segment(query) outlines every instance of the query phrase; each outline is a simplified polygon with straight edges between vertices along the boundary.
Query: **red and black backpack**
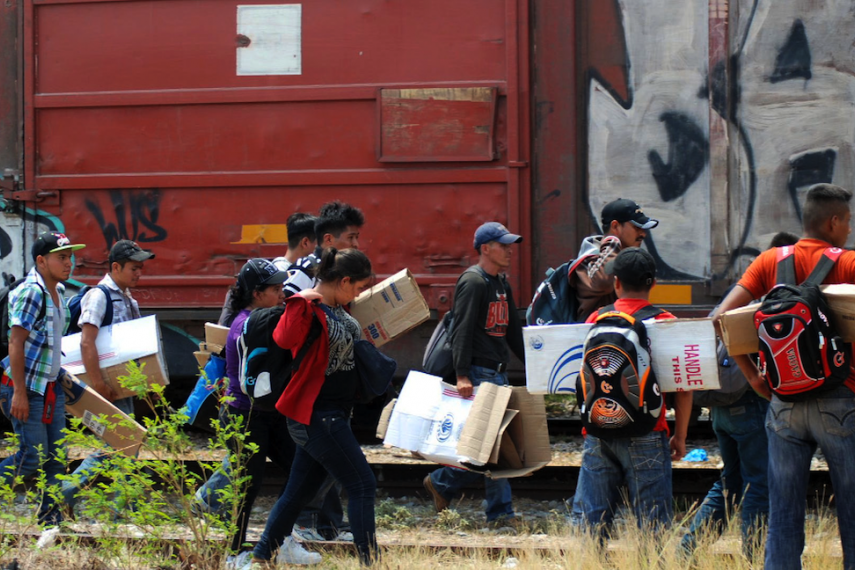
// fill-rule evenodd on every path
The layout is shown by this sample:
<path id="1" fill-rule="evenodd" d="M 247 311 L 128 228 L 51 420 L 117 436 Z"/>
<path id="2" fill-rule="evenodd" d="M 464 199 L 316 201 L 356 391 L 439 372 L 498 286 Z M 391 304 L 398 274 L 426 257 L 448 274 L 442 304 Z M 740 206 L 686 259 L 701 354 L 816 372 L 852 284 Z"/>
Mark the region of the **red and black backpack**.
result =
<path id="1" fill-rule="evenodd" d="M 772 391 L 781 399 L 787 401 L 799 401 L 818 397 L 823 393 L 843 385 L 850 373 L 851 347 L 840 338 L 829 319 L 830 311 L 826 300 L 819 287 L 843 252 L 840 248 L 827 248 L 822 257 L 805 281 L 797 286 L 793 246 L 777 247 L 777 284 L 767 295 L 756 312 L 754 320 L 760 341 L 760 368 Z"/>

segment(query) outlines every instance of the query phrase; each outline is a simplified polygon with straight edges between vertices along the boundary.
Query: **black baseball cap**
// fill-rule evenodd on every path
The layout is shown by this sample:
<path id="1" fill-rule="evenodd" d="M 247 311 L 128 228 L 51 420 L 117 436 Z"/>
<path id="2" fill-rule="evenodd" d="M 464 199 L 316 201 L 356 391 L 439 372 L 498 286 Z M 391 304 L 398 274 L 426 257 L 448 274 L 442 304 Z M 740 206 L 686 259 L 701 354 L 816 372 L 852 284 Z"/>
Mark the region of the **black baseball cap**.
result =
<path id="1" fill-rule="evenodd" d="M 155 254 L 148 250 L 143 250 L 136 242 L 129 240 L 120 240 L 114 244 L 110 251 L 109 258 L 110 263 L 126 260 L 141 262 L 154 258 Z"/>
<path id="2" fill-rule="evenodd" d="M 523 239 L 520 235 L 512 234 L 503 224 L 496 222 L 487 222 L 478 227 L 474 235 L 474 248 L 480 251 L 480 246 L 491 241 L 495 241 L 504 244 L 520 243 Z"/>
<path id="3" fill-rule="evenodd" d="M 76 251 L 86 247 L 86 244 L 72 244 L 70 240 L 65 234 L 57 232 L 44 232 L 34 242 L 31 250 L 34 261 L 39 255 L 43 256 L 52 253 L 63 251 Z"/>
<path id="4" fill-rule="evenodd" d="M 265 259 L 259 258 L 255 258 L 249 260 L 242 268 L 239 274 L 238 279 L 247 290 L 251 291 L 263 286 L 275 285 L 284 283 L 287 277 L 287 273 L 281 270 L 271 262 Z"/>
<path id="5" fill-rule="evenodd" d="M 645 250 L 637 247 L 629 247 L 621 250 L 615 258 L 606 264 L 605 269 L 608 274 L 617 276 L 621 282 L 634 289 L 650 288 L 656 275 L 656 263 L 651 254 Z"/>
<path id="6" fill-rule="evenodd" d="M 602 210 L 602 220 L 603 230 L 607 232 L 612 221 L 617 221 L 620 223 L 631 222 L 636 226 L 646 230 L 655 228 L 658 225 L 659 221 L 646 216 L 639 204 L 632 200 L 620 198 L 609 203 Z"/>

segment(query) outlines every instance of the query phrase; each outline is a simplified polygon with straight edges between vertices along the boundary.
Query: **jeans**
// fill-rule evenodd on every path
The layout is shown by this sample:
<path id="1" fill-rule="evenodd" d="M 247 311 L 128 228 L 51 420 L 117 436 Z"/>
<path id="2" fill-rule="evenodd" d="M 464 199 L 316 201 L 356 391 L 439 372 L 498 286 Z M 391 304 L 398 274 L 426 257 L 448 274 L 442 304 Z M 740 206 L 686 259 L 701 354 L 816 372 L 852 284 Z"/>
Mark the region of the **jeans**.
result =
<path id="1" fill-rule="evenodd" d="M 95 452 L 86 457 L 78 467 L 70 476 L 71 478 L 63 481 L 61 491 L 63 502 L 73 511 L 78 499 L 77 494 L 80 489 L 87 488 L 100 472 L 99 468 L 109 455 L 104 452 Z M 132 396 L 114 401 L 113 404 L 121 411 L 128 415 L 134 414 L 134 397 Z"/>
<path id="2" fill-rule="evenodd" d="M 657 529 L 669 524 L 672 518 L 672 491 L 670 450 L 667 431 L 655 431 L 643 436 L 605 439 L 587 435 L 584 442 L 581 468 L 571 511 L 571 523 L 579 528 L 597 529 L 602 537 L 606 536 L 613 521 L 617 505 L 620 500 L 621 485 L 626 484 L 628 491 L 628 500 L 640 528 L 645 529 L 650 525 Z"/>
<path id="3" fill-rule="evenodd" d="M 292 530 L 294 523 L 303 507 L 320 489 L 328 471 L 348 492 L 348 514 L 357 550 L 361 561 L 368 565 L 378 556 L 374 512 L 376 481 L 374 475 L 349 425 L 349 414 L 343 410 L 313 412 L 309 426 L 288 419 L 289 430 L 297 448 L 287 486 L 272 509 L 264 531 L 253 553 L 254 559 L 269 560 Z"/>
<path id="4" fill-rule="evenodd" d="M 0 386 L 0 409 L 11 421 L 14 432 L 19 440 L 19 448 L 15 454 L 0 462 L 0 476 L 6 484 L 12 484 L 17 476 L 26 477 L 36 474 L 40 469 L 44 471 L 47 490 L 42 495 L 38 512 L 39 521 L 48 524 L 58 524 L 62 519 L 57 503 L 50 495 L 51 488 L 55 489 L 59 487 L 58 475 L 65 471 L 66 464 L 58 455 L 64 455 L 65 447 L 62 430 L 65 426 L 65 392 L 54 383 L 48 384 L 47 390 L 55 390 L 56 399 L 51 424 L 41 423 L 44 410 L 45 397 L 33 391 L 27 391 L 29 406 L 29 414 L 25 423 L 11 416 L 11 409 L 13 386 Z"/>
<path id="5" fill-rule="evenodd" d="M 437 492 L 447 500 L 451 501 L 460 494 L 461 490 L 464 486 L 476 484 L 480 479 L 484 481 L 487 504 L 486 513 L 487 522 L 491 522 L 500 518 L 507 518 L 515 516 L 512 504 L 512 496 L 510 482 L 506 479 L 493 479 L 476 472 L 450 467 L 443 467 L 430 474 L 431 481 Z M 484 382 L 505 386 L 509 385 L 506 373 L 500 373 L 488 368 L 472 365 L 469 378 L 474 387 Z"/>
<path id="6" fill-rule="evenodd" d="M 765 521 L 769 511 L 769 498 L 767 480 L 768 452 L 768 442 L 765 429 L 765 419 L 769 406 L 767 401 L 750 391 L 732 405 L 710 408 L 713 429 L 718 441 L 724 466 L 720 478 L 709 491 L 689 527 L 689 533 L 683 538 L 683 546 L 688 551 L 694 550 L 696 533 L 704 526 L 711 527 L 717 535 L 721 533 L 729 513 L 733 508 L 741 505 L 741 525 L 744 554 L 752 560 L 756 543 L 756 533 Z"/>
<path id="7" fill-rule="evenodd" d="M 844 566 L 847 570 L 855 569 L 855 452 L 855 394 L 848 387 L 841 387 L 819 398 L 801 402 L 784 402 L 774 396 L 769 408 L 766 423 L 769 446 L 769 465 L 768 469 L 770 504 L 769 523 L 766 550 L 765 567 L 772 570 L 801 568 L 801 558 L 805 541 L 804 530 L 807 488 L 812 456 L 819 444 L 827 461 L 836 501 Z"/>

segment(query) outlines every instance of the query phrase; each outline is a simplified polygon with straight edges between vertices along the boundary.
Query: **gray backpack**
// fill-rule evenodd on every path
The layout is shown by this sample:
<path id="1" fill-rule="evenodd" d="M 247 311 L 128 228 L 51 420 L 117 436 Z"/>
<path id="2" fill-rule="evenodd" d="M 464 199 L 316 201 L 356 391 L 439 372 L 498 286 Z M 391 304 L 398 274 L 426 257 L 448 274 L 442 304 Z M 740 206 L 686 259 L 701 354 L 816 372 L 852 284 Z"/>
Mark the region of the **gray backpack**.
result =
<path id="1" fill-rule="evenodd" d="M 716 390 L 695 391 L 693 395 L 693 402 L 695 406 L 708 407 L 726 406 L 737 402 L 750 388 L 747 380 L 733 359 L 728 354 L 724 343 L 719 339 L 717 343 L 717 358 L 721 388 Z"/>

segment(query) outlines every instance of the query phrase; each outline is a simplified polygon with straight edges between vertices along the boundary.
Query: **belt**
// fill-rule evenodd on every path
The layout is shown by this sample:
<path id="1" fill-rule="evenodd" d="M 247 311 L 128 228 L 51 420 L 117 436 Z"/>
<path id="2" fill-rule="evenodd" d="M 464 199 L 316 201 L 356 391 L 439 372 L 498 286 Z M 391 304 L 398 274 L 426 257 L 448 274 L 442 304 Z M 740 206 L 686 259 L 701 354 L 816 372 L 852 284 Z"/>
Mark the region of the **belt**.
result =
<path id="1" fill-rule="evenodd" d="M 488 359 L 474 357 L 471 361 L 472 364 L 478 366 L 486 368 L 493 370 L 498 373 L 504 373 L 507 369 L 507 363 L 501 363 Z"/>

